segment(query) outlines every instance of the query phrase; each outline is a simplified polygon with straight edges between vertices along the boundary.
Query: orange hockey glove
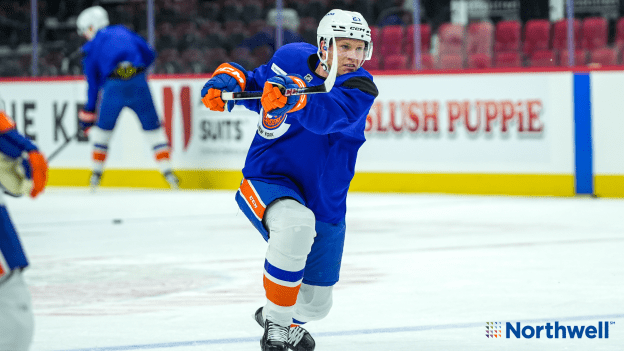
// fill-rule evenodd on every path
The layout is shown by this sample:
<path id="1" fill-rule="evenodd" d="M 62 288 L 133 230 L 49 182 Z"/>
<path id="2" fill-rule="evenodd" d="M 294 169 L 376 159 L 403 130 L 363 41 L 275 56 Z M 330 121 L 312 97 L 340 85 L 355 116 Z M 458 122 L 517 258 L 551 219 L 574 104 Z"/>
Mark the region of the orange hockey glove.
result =
<path id="1" fill-rule="evenodd" d="M 206 107 L 213 111 L 223 112 L 224 110 L 225 103 L 221 98 L 221 92 L 237 92 L 244 91 L 247 79 L 247 71 L 241 66 L 233 62 L 231 63 L 223 63 L 214 71 L 213 76 L 204 86 L 201 92 L 202 101 Z M 227 106 L 229 113 L 233 109 L 235 102 L 233 101 L 228 101 Z"/>
<path id="2" fill-rule="evenodd" d="M 279 116 L 289 112 L 295 112 L 305 107 L 307 100 L 307 95 L 290 95 L 290 93 L 296 92 L 297 89 L 307 87 L 306 82 L 298 75 L 278 75 L 268 79 L 265 83 L 261 100 L 262 108 L 270 115 Z"/>
<path id="3" fill-rule="evenodd" d="M 48 169 L 47 161 L 43 155 L 37 150 L 33 150 L 28 153 L 29 158 L 28 159 L 29 164 L 32 170 L 33 187 L 30 194 L 32 198 L 34 198 L 43 191 L 47 183 Z"/>
<path id="4" fill-rule="evenodd" d="M 210 88 L 207 93 L 202 99 L 202 101 L 206 107 L 213 111 L 217 111 L 222 112 L 224 111 L 225 102 L 221 98 L 221 90 L 214 88 Z"/>

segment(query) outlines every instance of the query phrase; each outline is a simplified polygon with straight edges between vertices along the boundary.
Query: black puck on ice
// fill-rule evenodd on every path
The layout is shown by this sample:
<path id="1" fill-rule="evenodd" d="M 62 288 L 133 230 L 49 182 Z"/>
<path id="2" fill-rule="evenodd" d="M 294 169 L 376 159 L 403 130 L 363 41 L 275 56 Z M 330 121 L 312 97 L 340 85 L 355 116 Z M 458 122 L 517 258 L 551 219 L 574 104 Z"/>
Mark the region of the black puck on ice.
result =
<path id="1" fill-rule="evenodd" d="M 121 224 L 122 222 L 122 220 L 120 219 L 113 219 L 113 224 Z"/>

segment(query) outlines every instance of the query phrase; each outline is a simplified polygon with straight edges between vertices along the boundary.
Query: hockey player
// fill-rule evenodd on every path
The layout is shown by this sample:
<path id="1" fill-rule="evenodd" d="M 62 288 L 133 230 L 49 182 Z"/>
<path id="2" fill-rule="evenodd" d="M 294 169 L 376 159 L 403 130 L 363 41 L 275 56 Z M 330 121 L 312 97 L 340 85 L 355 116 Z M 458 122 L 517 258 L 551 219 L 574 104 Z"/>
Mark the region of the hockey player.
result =
<path id="1" fill-rule="evenodd" d="M 14 122 L 5 114 L 3 102 L 0 98 L 0 184 L 4 191 L 0 191 L 0 340 L 0 350 L 22 351 L 28 349 L 32 340 L 34 323 L 30 295 L 21 272 L 29 265 L 15 229 L 10 218 L 4 202 L 4 192 L 17 196 L 28 194 L 35 199 L 44 189 L 46 184 L 48 167 L 46 160 L 34 144 L 16 131 Z"/>
<path id="2" fill-rule="evenodd" d="M 79 114 L 81 128 L 84 133 L 96 123 L 92 134 L 93 146 L 93 166 L 90 184 L 93 190 L 100 184 L 112 132 L 121 111 L 124 107 L 129 107 L 137 114 L 145 135 L 152 149 L 159 168 L 172 188 L 178 188 L 179 181 L 172 171 L 170 160 L 170 147 L 160 123 L 146 79 L 146 70 L 156 57 L 156 53 L 143 38 L 121 25 L 109 26 L 108 14 L 101 6 L 93 6 L 82 11 L 77 19 L 77 29 L 79 34 L 89 41 L 82 47 L 83 57 L 83 69 L 88 85 L 87 103 Z"/>
<path id="3" fill-rule="evenodd" d="M 360 13 L 333 9 L 320 21 L 317 32 L 317 47 L 306 43 L 288 44 L 279 49 L 268 63 L 248 72 L 236 63 L 224 63 L 216 70 L 201 92 L 204 104 L 211 110 L 224 112 L 225 104 L 230 112 L 236 102 L 221 99 L 221 92 L 264 91 L 261 100 L 237 100 L 236 103 L 260 114 L 257 133 L 252 142 L 242 171 L 244 178 L 236 195 L 237 204 L 268 243 L 264 268 L 264 286 L 268 303 L 256 311 L 255 319 L 264 329 L 261 345 L 263 351 L 281 351 L 285 350 L 310 351 L 316 346 L 313 337 L 300 325 L 326 317 L 332 305 L 332 286 L 338 282 L 345 235 L 346 196 L 354 171 L 358 150 L 365 140 L 364 132 L 367 115 L 378 92 L 371 75 L 360 66 L 372 56 L 370 29 Z M 286 96 L 284 91 L 323 84 L 332 69 L 337 69 L 337 78 L 330 92 L 310 95 Z M 337 68 L 332 63 L 333 55 L 337 55 Z"/>

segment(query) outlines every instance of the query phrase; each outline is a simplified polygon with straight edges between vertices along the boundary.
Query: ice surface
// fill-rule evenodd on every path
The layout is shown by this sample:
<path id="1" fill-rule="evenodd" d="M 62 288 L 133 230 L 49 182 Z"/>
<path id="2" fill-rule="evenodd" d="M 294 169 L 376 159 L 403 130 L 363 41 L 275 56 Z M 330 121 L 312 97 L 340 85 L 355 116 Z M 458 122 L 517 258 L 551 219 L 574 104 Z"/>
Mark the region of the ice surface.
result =
<path id="1" fill-rule="evenodd" d="M 306 325 L 316 340 L 318 350 L 624 350 L 624 201 L 614 199 L 383 194 L 349 194 L 346 244 L 340 282 L 335 286 L 334 307 L 326 319 Z M 36 328 L 32 351 L 87 350 L 258 350 L 262 331 L 250 316 L 264 301 L 262 282 L 265 242 L 235 205 L 234 191 L 191 191 L 103 190 L 91 194 L 87 189 L 49 188 L 39 199 L 7 199 L 9 211 L 16 225 L 31 264 L 25 275 L 33 300 Z M 598 325 L 599 321 L 611 321 L 609 339 L 547 339 L 543 331 L 540 339 L 487 339 L 485 323 L 498 321 L 534 326 L 557 322 L 564 325 Z"/>

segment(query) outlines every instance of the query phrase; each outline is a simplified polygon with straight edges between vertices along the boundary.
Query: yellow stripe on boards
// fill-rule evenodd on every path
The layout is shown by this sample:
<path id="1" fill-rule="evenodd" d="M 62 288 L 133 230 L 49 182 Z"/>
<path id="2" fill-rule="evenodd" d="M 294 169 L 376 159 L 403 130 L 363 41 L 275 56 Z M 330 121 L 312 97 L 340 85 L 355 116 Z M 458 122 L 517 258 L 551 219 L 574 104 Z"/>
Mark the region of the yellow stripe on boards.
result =
<path id="1" fill-rule="evenodd" d="M 526 174 L 466 174 L 462 173 L 452 174 L 408 174 L 386 173 L 356 173 L 349 190 L 356 191 L 410 193 L 438 193 L 461 194 L 508 195 L 549 196 L 574 196 L 574 175 Z"/>
<path id="2" fill-rule="evenodd" d="M 428 193 L 544 196 L 574 196 L 574 175 L 528 174 L 417 174 L 395 173 L 366 173 L 356 173 L 349 191 L 364 192 Z M 237 190 L 243 177 L 241 171 L 223 170 L 175 170 L 176 175 L 180 178 L 180 188 L 185 189 L 224 189 Z M 134 170 L 108 169 L 103 174 L 101 187 L 112 187 L 169 188 L 164 178 L 157 170 Z M 50 169 L 48 185 L 55 186 L 88 186 L 91 170 L 83 169 Z M 618 181 L 611 181 L 613 188 L 624 192 L 624 177 L 620 177 Z M 613 189 L 608 193 L 616 193 Z"/>
<path id="3" fill-rule="evenodd" d="M 174 173 L 180 178 L 180 189 L 229 189 L 236 190 L 240 184 L 242 177 L 241 171 L 219 170 L 174 170 Z M 134 170 L 106 169 L 103 174 L 100 187 L 121 187 L 144 188 L 167 189 L 170 187 L 161 173 L 156 170 Z M 48 185 L 53 186 L 88 186 L 91 171 L 87 169 L 50 169 L 49 174 Z"/>
<path id="4" fill-rule="evenodd" d="M 91 171 L 86 169 L 49 169 L 48 174 L 47 186 L 87 186 L 89 182 Z"/>
<path id="5" fill-rule="evenodd" d="M 234 190 L 238 189 L 243 178 L 243 174 L 240 170 L 236 171 L 228 170 L 174 170 L 174 172 L 180 179 L 181 188 L 194 189 L 227 189 Z"/>
<path id="6" fill-rule="evenodd" d="M 624 175 L 595 175 L 594 180 L 594 191 L 597 197 L 624 197 Z"/>

